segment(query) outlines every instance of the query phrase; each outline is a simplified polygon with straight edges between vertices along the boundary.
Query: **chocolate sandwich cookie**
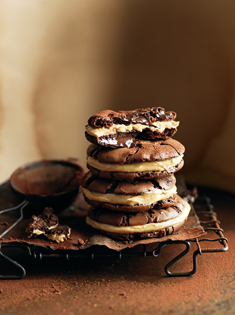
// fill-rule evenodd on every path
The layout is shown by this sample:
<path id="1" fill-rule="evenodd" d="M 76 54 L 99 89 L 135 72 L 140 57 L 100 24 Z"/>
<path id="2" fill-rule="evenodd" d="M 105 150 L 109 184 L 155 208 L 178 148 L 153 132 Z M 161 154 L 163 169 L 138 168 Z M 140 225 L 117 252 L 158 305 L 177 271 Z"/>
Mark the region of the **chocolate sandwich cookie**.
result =
<path id="1" fill-rule="evenodd" d="M 153 209 L 148 211 L 135 213 L 118 212 L 100 208 L 91 208 L 88 213 L 88 216 L 86 220 L 87 224 L 116 239 L 130 240 L 154 237 L 162 237 L 176 232 L 185 223 L 190 211 L 190 205 L 183 199 L 176 194 L 176 203 L 171 206 L 158 209 Z"/>
<path id="2" fill-rule="evenodd" d="M 43 213 L 37 216 L 33 215 L 26 229 L 26 233 L 29 238 L 33 237 L 31 236 L 36 236 L 47 233 L 52 229 L 56 228 L 58 225 L 59 221 L 58 217 L 54 214 L 53 213 L 53 209 L 51 208 L 46 207 L 43 211 Z"/>
<path id="3" fill-rule="evenodd" d="M 85 135 L 88 141 L 92 142 L 92 143 L 114 148 L 119 147 L 125 147 L 129 148 L 135 146 L 136 139 L 144 139 L 148 140 L 163 139 L 167 139 L 176 133 L 179 122 L 175 121 L 176 113 L 172 111 L 165 111 L 165 109 L 161 107 L 154 107 L 152 108 L 146 108 L 129 111 L 116 111 L 108 110 L 102 111 L 90 117 L 86 126 L 86 130 Z"/>
<path id="4" fill-rule="evenodd" d="M 175 178 L 173 175 L 160 179 L 154 179 L 141 181 L 139 180 L 130 182 L 122 181 L 116 181 L 98 178 L 89 171 L 84 178 L 81 186 L 81 190 L 87 203 L 95 207 L 101 207 L 117 211 L 136 212 L 147 211 L 157 206 L 162 200 L 167 199 L 171 196 L 176 193 Z"/>
<path id="5" fill-rule="evenodd" d="M 87 166 L 93 174 L 99 177 L 121 181 L 125 180 L 130 181 L 137 179 L 143 179 L 160 178 L 168 176 L 174 173 L 182 168 L 184 163 L 183 156 L 185 149 L 183 145 L 176 140 L 170 138 L 166 140 L 148 141 L 141 141 L 139 140 L 134 148 L 120 148 L 112 149 L 93 144 L 88 147 L 87 154 Z"/>

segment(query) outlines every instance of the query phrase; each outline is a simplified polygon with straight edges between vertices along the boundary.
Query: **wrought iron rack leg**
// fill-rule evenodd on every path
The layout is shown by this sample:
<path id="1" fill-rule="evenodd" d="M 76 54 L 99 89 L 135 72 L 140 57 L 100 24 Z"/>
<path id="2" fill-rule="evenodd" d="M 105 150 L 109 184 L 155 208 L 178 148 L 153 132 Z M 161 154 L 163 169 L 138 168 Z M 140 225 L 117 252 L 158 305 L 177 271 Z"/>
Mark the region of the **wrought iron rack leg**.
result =
<path id="1" fill-rule="evenodd" d="M 21 221 L 22 221 L 23 217 L 23 212 L 24 208 L 28 205 L 29 201 L 26 200 L 22 202 L 22 203 L 15 207 L 3 210 L 0 211 L 0 214 L 16 210 L 20 209 L 20 217 L 9 227 L 0 235 L 0 240 L 3 237 L 10 231 Z"/>
<path id="2" fill-rule="evenodd" d="M 197 255 L 200 254 L 200 250 L 198 248 L 193 254 L 193 268 L 191 271 L 185 272 L 174 273 L 170 271 L 170 267 L 178 261 L 183 257 L 190 251 L 191 247 L 191 243 L 188 241 L 170 241 L 172 242 L 168 242 L 168 244 L 185 244 L 186 246 L 185 250 L 184 250 L 167 264 L 165 267 L 165 273 L 169 276 L 174 277 L 189 276 L 194 275 L 197 269 Z"/>
<path id="3" fill-rule="evenodd" d="M 19 274 L 13 275 L 0 275 L 0 279 L 22 279 L 26 274 L 26 269 L 25 271 L 24 267 L 14 260 L 10 258 L 4 254 L 2 252 L 1 243 L 0 246 L 0 257 L 1 257 L 9 262 L 18 268 Z"/>
<path id="4" fill-rule="evenodd" d="M 17 267 L 20 272 L 19 274 L 13 275 L 1 275 L 0 273 L 0 279 L 19 279 L 23 278 L 26 274 L 24 267 L 14 260 L 2 253 L 2 244 L 0 244 L 0 258 L 2 258 Z M 20 209 L 20 217 L 9 227 L 0 235 L 0 239 L 13 229 L 18 223 L 22 221 L 24 215 L 23 212 L 24 208 L 28 205 L 29 201 L 26 200 L 17 206 L 12 208 L 6 209 L 0 211 L 0 214 Z"/>

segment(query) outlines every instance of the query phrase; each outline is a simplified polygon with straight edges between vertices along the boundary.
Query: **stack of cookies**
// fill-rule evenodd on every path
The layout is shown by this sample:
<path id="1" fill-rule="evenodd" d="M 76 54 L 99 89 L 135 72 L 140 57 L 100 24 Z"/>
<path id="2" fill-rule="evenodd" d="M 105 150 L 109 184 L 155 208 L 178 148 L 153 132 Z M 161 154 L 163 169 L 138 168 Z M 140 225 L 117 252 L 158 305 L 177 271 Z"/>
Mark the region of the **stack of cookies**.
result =
<path id="1" fill-rule="evenodd" d="M 176 181 L 174 173 L 182 168 L 184 163 L 183 158 L 185 148 L 181 143 L 171 138 L 177 130 L 179 122 L 175 121 L 176 113 L 160 107 L 139 109 L 132 111 L 116 111 L 106 110 L 91 116 L 86 127 L 86 138 L 92 143 L 87 149 L 87 166 L 89 171 L 83 179 L 81 189 L 88 204 L 92 206 L 89 211 L 86 222 L 94 228 L 116 239 L 123 240 L 131 240 L 164 236 L 174 233 L 183 225 L 187 218 L 190 210 L 190 205 L 177 194 Z"/>

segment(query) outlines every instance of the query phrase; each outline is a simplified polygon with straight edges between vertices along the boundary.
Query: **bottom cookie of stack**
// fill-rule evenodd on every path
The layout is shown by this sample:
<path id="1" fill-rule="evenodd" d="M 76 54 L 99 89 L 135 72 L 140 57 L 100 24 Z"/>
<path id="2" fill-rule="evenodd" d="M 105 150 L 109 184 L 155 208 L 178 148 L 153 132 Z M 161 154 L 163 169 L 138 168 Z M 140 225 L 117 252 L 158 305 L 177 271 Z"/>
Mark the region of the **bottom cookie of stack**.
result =
<path id="1" fill-rule="evenodd" d="M 158 238 L 172 234 L 179 230 L 184 224 L 189 214 L 191 207 L 186 201 L 176 194 L 174 196 L 176 201 L 175 204 L 167 207 L 162 207 L 158 209 L 152 209 L 148 211 L 131 213 L 127 212 L 119 212 L 101 208 L 91 208 L 86 219 L 86 223 L 101 232 L 115 239 L 128 241 L 129 240 L 135 240 L 149 238 Z"/>

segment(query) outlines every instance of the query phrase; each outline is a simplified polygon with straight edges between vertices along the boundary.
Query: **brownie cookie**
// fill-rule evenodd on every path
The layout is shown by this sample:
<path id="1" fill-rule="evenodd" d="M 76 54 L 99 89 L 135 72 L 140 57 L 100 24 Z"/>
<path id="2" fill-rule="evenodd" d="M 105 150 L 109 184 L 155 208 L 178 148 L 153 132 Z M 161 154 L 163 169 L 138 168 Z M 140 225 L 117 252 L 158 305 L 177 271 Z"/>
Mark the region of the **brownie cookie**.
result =
<path id="1" fill-rule="evenodd" d="M 161 237 L 173 233 L 183 225 L 187 218 L 191 209 L 189 204 L 183 199 L 177 195 L 175 195 L 176 203 L 171 206 L 158 209 L 152 209 L 148 211 L 135 213 L 118 212 L 97 208 L 90 208 L 86 221 L 88 225 L 105 233 L 107 233 L 115 238 L 128 239 L 126 240 L 151 237 Z"/>
<path id="2" fill-rule="evenodd" d="M 140 140 L 136 142 L 136 147 L 132 148 L 120 148 L 112 149 L 93 144 L 88 147 L 87 154 L 87 166 L 93 174 L 99 177 L 121 181 L 131 181 L 137 179 L 143 179 L 160 178 L 168 176 L 174 173 L 182 168 L 184 163 L 183 156 L 185 149 L 183 145 L 176 140 L 170 138 L 166 140 L 148 141 Z"/>
<path id="3" fill-rule="evenodd" d="M 129 111 L 116 111 L 108 110 L 102 111 L 90 117 L 86 126 L 86 130 L 85 135 L 88 141 L 93 143 L 112 148 L 123 147 L 129 148 L 135 146 L 136 139 L 144 139 L 148 140 L 163 139 L 167 139 L 176 133 L 179 123 L 174 120 L 176 117 L 176 113 L 172 111 L 165 111 L 165 109 L 161 107 L 155 107 L 151 108 L 146 108 Z"/>
<path id="4" fill-rule="evenodd" d="M 171 196 L 176 193 L 175 178 L 173 175 L 160 179 L 154 179 L 142 181 L 139 180 L 130 182 L 109 180 L 96 177 L 89 171 L 84 178 L 81 186 L 81 190 L 87 203 L 95 207 L 99 207 L 106 208 L 117 211 L 136 212 L 147 211 L 157 206 L 157 203 Z"/>

